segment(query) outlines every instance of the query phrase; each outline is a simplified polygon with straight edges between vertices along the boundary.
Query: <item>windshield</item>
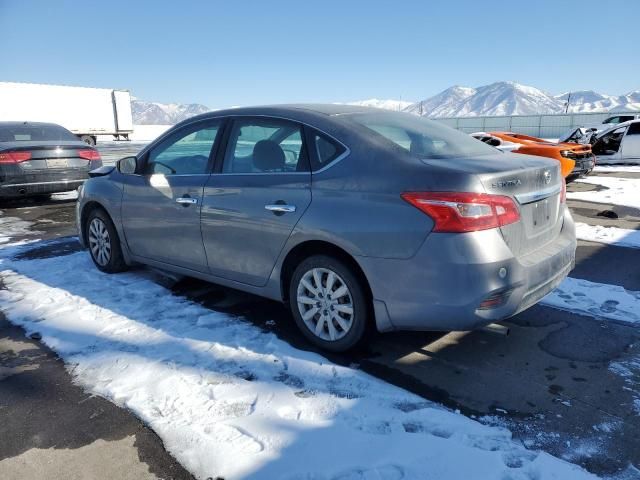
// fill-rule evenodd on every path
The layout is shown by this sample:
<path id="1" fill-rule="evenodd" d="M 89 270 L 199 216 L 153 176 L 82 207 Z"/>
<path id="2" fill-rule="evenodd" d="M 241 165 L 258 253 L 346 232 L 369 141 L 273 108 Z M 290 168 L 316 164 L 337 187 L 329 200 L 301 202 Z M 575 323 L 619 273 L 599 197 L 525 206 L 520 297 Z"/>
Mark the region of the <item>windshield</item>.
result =
<path id="1" fill-rule="evenodd" d="M 0 125 L 0 142 L 42 141 L 77 141 L 78 139 L 74 134 L 62 127 L 57 125 Z"/>
<path id="2" fill-rule="evenodd" d="M 344 115 L 352 120 L 389 140 L 418 158 L 448 158 L 495 154 L 496 149 L 466 134 L 431 120 L 406 113 L 384 112 Z"/>

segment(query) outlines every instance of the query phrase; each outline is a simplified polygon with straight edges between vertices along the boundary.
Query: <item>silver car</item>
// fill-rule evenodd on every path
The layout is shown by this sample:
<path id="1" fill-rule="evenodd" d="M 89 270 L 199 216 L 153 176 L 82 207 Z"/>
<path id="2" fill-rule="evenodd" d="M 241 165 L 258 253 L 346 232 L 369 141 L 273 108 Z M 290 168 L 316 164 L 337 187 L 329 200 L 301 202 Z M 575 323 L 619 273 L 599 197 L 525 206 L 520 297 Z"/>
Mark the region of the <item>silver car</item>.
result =
<path id="1" fill-rule="evenodd" d="M 640 160 L 640 120 L 634 120 L 615 125 L 591 137 L 592 151 L 596 155 L 598 164 L 636 163 Z"/>
<path id="2" fill-rule="evenodd" d="M 320 347 L 335 351 L 347 350 L 365 338 L 369 330 L 469 330 L 512 316 L 537 302 L 566 276 L 574 264 L 576 243 L 574 225 L 564 199 L 564 184 L 557 161 L 501 152 L 449 127 L 410 114 L 339 105 L 295 105 L 235 109 L 204 114 L 181 122 L 134 156 L 94 172 L 82 189 L 76 209 L 81 243 L 88 247 L 95 265 L 104 272 L 119 272 L 134 264 L 144 264 L 202 279 L 285 302 L 303 334 Z"/>

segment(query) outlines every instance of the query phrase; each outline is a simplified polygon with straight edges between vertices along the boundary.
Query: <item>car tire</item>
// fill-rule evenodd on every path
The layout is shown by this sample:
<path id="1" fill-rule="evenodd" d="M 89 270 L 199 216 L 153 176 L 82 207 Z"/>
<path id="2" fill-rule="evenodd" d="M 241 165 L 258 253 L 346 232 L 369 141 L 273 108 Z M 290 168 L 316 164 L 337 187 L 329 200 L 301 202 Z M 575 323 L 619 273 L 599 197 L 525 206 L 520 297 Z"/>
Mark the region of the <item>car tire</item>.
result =
<path id="1" fill-rule="evenodd" d="M 370 311 L 369 302 L 363 282 L 353 269 L 335 258 L 323 255 L 314 255 L 303 260 L 297 267 L 292 276 L 289 288 L 289 301 L 292 314 L 297 325 L 306 338 L 323 349 L 336 352 L 342 352 L 353 348 L 365 339 Z"/>
<path id="2" fill-rule="evenodd" d="M 91 211 L 85 223 L 85 236 L 91 257 L 94 263 L 99 270 L 106 273 L 116 273 L 124 271 L 128 269 L 121 248 L 119 237 L 114 225 L 108 214 L 103 210 L 98 208 Z"/>
<path id="3" fill-rule="evenodd" d="M 88 135 L 82 135 L 81 137 L 80 135 L 80 140 L 86 143 L 91 146 L 95 146 L 96 144 L 96 139 L 94 136 Z"/>

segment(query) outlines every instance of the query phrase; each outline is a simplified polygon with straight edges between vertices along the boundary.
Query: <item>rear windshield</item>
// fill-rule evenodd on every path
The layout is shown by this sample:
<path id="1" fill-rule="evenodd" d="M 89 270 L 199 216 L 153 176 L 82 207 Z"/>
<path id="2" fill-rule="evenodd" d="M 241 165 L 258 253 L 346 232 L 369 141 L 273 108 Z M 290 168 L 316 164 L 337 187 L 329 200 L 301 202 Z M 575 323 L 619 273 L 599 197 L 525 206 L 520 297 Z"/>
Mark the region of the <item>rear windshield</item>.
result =
<path id="1" fill-rule="evenodd" d="M 495 154 L 496 149 L 466 134 L 431 120 L 406 113 L 384 112 L 344 115 L 349 118 L 392 142 L 417 157 L 424 158 L 448 158 Z"/>
<path id="2" fill-rule="evenodd" d="M 0 142 L 43 141 L 77 141 L 78 139 L 74 134 L 62 127 L 55 125 L 15 125 L 7 126 L 0 125 Z"/>

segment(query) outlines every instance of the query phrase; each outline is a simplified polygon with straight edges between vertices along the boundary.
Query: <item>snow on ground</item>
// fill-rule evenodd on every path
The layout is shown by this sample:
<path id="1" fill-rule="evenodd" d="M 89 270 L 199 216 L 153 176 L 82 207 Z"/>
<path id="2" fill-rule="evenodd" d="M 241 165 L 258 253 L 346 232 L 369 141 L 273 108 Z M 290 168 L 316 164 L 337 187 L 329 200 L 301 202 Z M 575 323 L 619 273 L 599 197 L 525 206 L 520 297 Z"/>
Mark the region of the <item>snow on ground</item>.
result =
<path id="1" fill-rule="evenodd" d="M 636 357 L 626 361 L 618 361 L 614 362 L 609 365 L 609 370 L 619 376 L 625 379 L 626 386 L 624 388 L 634 392 L 640 392 L 640 382 L 636 379 L 640 378 L 640 358 Z M 634 399 L 633 408 L 636 414 L 640 417 L 640 394 L 636 394 Z"/>
<path id="2" fill-rule="evenodd" d="M 608 319 L 640 325 L 640 292 L 629 291 L 619 286 L 599 283 L 568 277 L 553 291 L 544 298 L 540 303 L 560 309 L 583 315 L 587 315 L 602 319 Z"/>
<path id="3" fill-rule="evenodd" d="M 597 174 L 597 173 L 602 172 L 640 172 L 640 166 L 634 165 L 596 165 L 593 171 Z"/>
<path id="4" fill-rule="evenodd" d="M 52 194 L 51 199 L 60 201 L 67 200 L 76 200 L 78 197 L 78 191 L 76 190 L 73 190 L 69 191 Z"/>
<path id="5" fill-rule="evenodd" d="M 319 355 L 301 351 L 239 318 L 215 312 L 175 295 L 151 280 L 153 273 L 142 270 L 108 276 L 95 269 L 86 252 L 38 260 L 16 260 L 9 257 L 32 246 L 0 248 L 0 274 L 7 289 L 0 291 L 0 303 L 8 318 L 30 332 L 40 331 L 44 342 L 60 354 L 79 383 L 90 391 L 129 408 L 159 434 L 168 450 L 197 477 L 288 479 L 449 479 L 472 478 L 495 479 L 571 479 L 596 478 L 575 466 L 541 452 L 526 450 L 503 428 L 484 425 L 351 368 L 335 365 Z"/>
<path id="6" fill-rule="evenodd" d="M 625 247 L 640 248 L 640 231 L 615 227 L 608 227 L 597 225 L 591 225 L 579 222 L 576 222 L 576 235 L 578 239 L 595 242 L 608 244 Z"/>
<path id="7" fill-rule="evenodd" d="M 589 177 L 575 180 L 578 183 L 586 183 L 605 187 L 597 191 L 597 190 L 581 192 L 567 192 L 567 197 L 571 199 L 587 201 L 599 203 L 612 203 L 617 205 L 633 207 L 640 209 L 640 179 L 632 178 L 628 178 L 596 176 Z"/>
<path id="8" fill-rule="evenodd" d="M 18 218 L 5 216 L 4 212 L 0 210 L 0 244 L 5 244 L 11 241 L 12 238 L 19 236 L 30 234 L 37 234 L 40 232 L 35 232 L 29 229 L 33 224 L 30 222 L 25 221 Z"/>

